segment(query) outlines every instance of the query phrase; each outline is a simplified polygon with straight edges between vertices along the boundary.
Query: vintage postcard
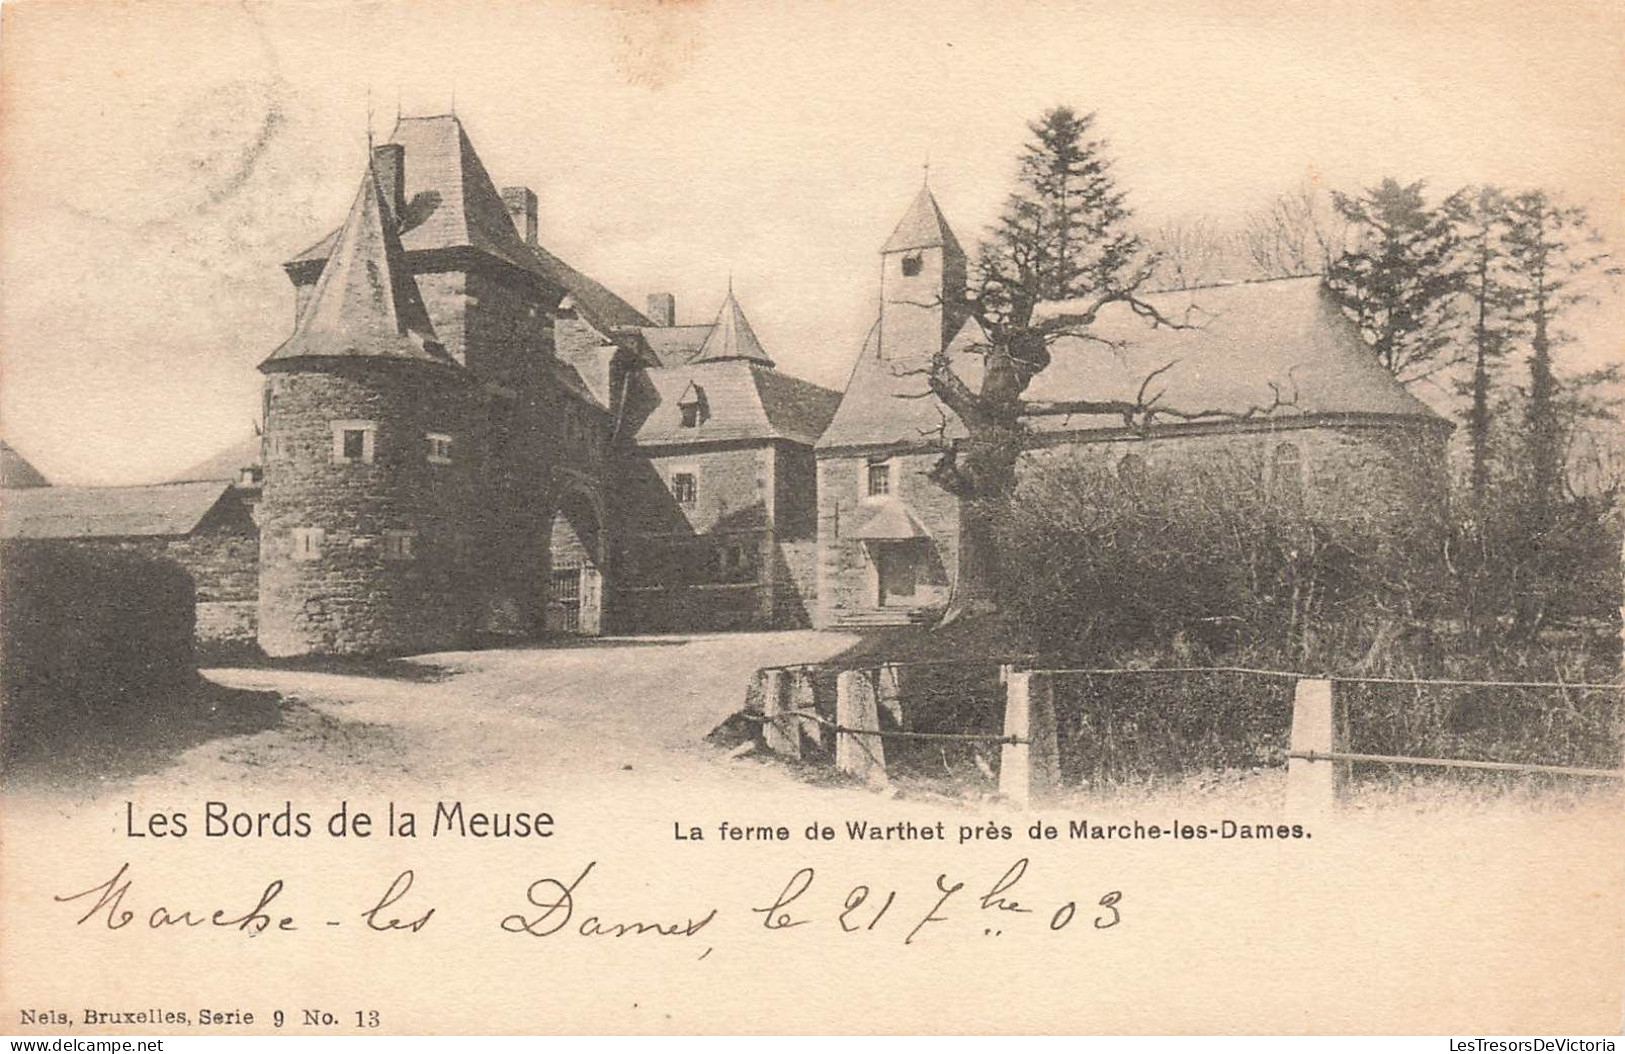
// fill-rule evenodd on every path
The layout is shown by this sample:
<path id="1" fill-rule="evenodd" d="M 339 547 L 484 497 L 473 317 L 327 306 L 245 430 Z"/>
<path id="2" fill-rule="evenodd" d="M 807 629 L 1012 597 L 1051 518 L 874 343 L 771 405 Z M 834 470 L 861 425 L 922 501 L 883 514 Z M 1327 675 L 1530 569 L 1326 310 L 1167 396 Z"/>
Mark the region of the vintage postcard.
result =
<path id="1" fill-rule="evenodd" d="M 1617 2 L 759 3 L 725 0 L 356 3 L 19 0 L 0 9 L 0 1029 L 26 1037 L 635 1033 L 1525 1034 L 1613 1050 L 1625 989 L 1621 600 L 1625 377 L 1621 290 L 1625 8 Z"/>

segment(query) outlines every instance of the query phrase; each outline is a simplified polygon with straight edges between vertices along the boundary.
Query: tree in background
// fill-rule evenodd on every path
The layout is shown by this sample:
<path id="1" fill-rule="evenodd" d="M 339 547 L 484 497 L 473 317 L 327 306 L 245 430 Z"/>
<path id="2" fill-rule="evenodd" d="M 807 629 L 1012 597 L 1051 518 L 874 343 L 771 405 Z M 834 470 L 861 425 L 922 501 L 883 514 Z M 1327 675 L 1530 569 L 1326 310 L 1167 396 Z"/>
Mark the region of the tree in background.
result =
<path id="1" fill-rule="evenodd" d="M 1457 393 L 1470 400 L 1464 413 L 1470 447 L 1470 491 L 1475 515 L 1482 512 L 1490 484 L 1493 416 L 1499 370 L 1524 329 L 1522 289 L 1513 282 L 1506 240 L 1510 227 L 1507 196 L 1499 187 L 1463 188 L 1444 202 L 1443 209 L 1453 226 L 1460 253 L 1458 265 L 1462 272 L 1462 293 L 1471 330 L 1470 373 L 1457 381 Z"/>
<path id="2" fill-rule="evenodd" d="M 1456 263 L 1457 237 L 1446 211 L 1429 207 L 1423 198 L 1423 183 L 1402 184 L 1390 178 L 1356 198 L 1333 192 L 1335 210 L 1351 225 L 1354 244 L 1333 261 L 1327 273 L 1326 286 L 1360 327 L 1381 364 L 1406 385 L 1431 377 L 1460 361 L 1455 344 L 1458 304 L 1456 297 L 1464 278 Z"/>
<path id="3" fill-rule="evenodd" d="M 998 607 L 997 543 L 991 526 L 1016 486 L 1016 462 L 1023 445 L 1023 417 L 1035 412 L 1114 413 L 1131 420 L 1148 412 L 1144 404 L 1081 399 L 1061 409 L 1031 405 L 1022 397 L 1034 378 L 1049 365 L 1052 343 L 1067 336 L 1089 337 L 1089 328 L 1106 305 L 1124 302 L 1151 325 L 1175 325 L 1137 295 L 1155 273 L 1156 261 L 1129 225 L 1130 214 L 1103 141 L 1092 137 L 1096 116 L 1057 106 L 1029 124 L 1030 138 L 1020 153 L 1016 188 L 981 248 L 963 306 L 980 322 L 987 339 L 972 350 L 984 360 L 981 383 L 974 388 L 957 373 L 944 347 L 922 369 L 930 392 L 963 423 L 967 436 L 950 444 L 933 471 L 933 480 L 961 500 L 961 556 L 952 605 L 944 620 Z M 1063 302 L 1065 311 L 1037 314 L 1038 306 Z"/>
<path id="4" fill-rule="evenodd" d="M 1266 208 L 1249 213 L 1243 221 L 1237 237 L 1245 260 L 1258 278 L 1292 277 L 1326 273 L 1342 251 L 1348 232 L 1348 223 L 1338 211 L 1330 207 L 1317 185 L 1306 180 L 1293 190 L 1276 195 Z"/>
<path id="5" fill-rule="evenodd" d="M 1537 189 L 1516 195 L 1507 202 L 1506 248 L 1512 280 L 1522 301 L 1525 322 L 1529 331 L 1529 379 L 1524 410 L 1528 449 L 1527 499 L 1537 528 L 1542 509 L 1550 509 L 1566 496 L 1564 480 L 1565 455 L 1576 409 L 1584 410 L 1591 404 L 1569 400 L 1569 414 L 1565 410 L 1554 360 L 1556 349 L 1571 338 L 1562 328 L 1563 317 L 1576 306 L 1592 299 L 1595 278 L 1618 274 L 1583 208 L 1562 205 L 1544 190 Z M 1612 369 L 1572 379 L 1570 387 L 1578 397 L 1615 377 Z"/>

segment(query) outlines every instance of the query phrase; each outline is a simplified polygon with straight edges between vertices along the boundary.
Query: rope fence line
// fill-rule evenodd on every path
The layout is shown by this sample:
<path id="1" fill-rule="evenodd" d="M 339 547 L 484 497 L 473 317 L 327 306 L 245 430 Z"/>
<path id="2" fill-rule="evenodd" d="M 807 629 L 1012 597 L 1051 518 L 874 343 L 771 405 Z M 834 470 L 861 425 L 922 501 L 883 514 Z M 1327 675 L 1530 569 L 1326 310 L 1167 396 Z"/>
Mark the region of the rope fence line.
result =
<path id="1" fill-rule="evenodd" d="M 1383 763 L 1391 765 L 1415 765 L 1450 768 L 1555 774 L 1559 775 L 1618 779 L 1625 778 L 1625 770 L 1581 768 L 1547 765 L 1455 759 L 1421 758 L 1344 752 L 1304 751 L 1289 751 L 1286 757 L 1310 761 L 1334 761 Z"/>
<path id="2" fill-rule="evenodd" d="M 1014 745 L 1024 745 L 1030 741 L 1017 736 L 1007 735 L 964 733 L 939 733 L 896 730 L 865 729 L 844 726 L 817 713 L 803 710 L 785 710 L 773 715 L 745 714 L 746 719 L 762 724 L 774 722 L 786 718 L 811 721 L 836 733 L 885 738 L 921 740 L 995 743 Z"/>

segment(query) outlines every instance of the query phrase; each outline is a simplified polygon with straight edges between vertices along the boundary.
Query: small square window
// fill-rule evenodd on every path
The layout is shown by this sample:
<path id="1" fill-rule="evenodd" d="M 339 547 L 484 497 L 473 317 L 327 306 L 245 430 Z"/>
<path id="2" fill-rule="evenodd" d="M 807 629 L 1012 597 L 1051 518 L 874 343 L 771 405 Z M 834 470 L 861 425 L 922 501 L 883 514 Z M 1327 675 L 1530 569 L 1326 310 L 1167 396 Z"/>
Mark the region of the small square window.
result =
<path id="1" fill-rule="evenodd" d="M 901 263 L 902 274 L 906 277 L 918 276 L 923 270 L 923 259 L 920 253 L 913 253 L 903 257 Z"/>
<path id="2" fill-rule="evenodd" d="M 867 466 L 867 494 L 871 497 L 887 496 L 891 490 L 890 467 L 889 463 L 872 463 Z"/>
<path id="3" fill-rule="evenodd" d="M 681 472 L 672 474 L 672 493 L 679 504 L 687 506 L 695 505 L 697 498 L 697 482 L 695 474 Z"/>
<path id="4" fill-rule="evenodd" d="M 355 421 L 339 421 L 333 423 L 333 459 L 335 463 L 354 463 L 371 464 L 374 458 L 375 432 L 376 426 L 373 422 Z"/>
<path id="5" fill-rule="evenodd" d="M 293 528 L 292 533 L 292 557 L 298 561 L 312 561 L 320 558 L 326 532 L 320 528 Z"/>
<path id="6" fill-rule="evenodd" d="M 453 438 L 449 435 L 437 433 L 426 433 L 427 447 L 427 458 L 430 463 L 443 465 L 452 463 L 452 452 Z"/>
<path id="7" fill-rule="evenodd" d="M 386 559 L 397 560 L 409 560 L 414 559 L 416 532 L 399 530 L 384 531 L 384 555 Z"/>

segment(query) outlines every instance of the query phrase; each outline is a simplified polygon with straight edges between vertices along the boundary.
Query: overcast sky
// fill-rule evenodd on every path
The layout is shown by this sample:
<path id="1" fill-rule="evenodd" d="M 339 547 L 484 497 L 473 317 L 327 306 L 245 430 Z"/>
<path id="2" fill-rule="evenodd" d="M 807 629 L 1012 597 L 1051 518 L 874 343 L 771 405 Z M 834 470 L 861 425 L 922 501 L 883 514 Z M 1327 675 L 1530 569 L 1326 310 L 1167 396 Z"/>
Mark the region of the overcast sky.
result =
<path id="1" fill-rule="evenodd" d="M 1467 181 L 1549 186 L 1586 205 L 1622 246 L 1625 10 L 1619 3 L 1018 4 L 1014 3 L 509 3 L 112 5 L 28 1 L 4 4 L 0 55 L 0 432 L 58 483 L 162 479 L 247 434 L 258 404 L 256 364 L 289 333 L 294 295 L 279 264 L 341 222 L 364 163 L 368 86 L 380 136 L 387 134 L 398 103 L 410 115 L 455 109 L 498 185 L 526 183 L 540 195 L 542 243 L 641 307 L 648 292 L 675 292 L 681 321 L 710 321 L 730 274 L 753 327 L 783 368 L 839 388 L 875 309 L 877 251 L 918 187 L 928 155 L 933 188 L 963 242 L 972 246 L 1007 192 L 1025 121 L 1054 103 L 1097 112 L 1140 220 L 1209 216 L 1228 221 L 1306 178 L 1349 190 L 1391 174 L 1447 191 Z M 1580 357 L 1598 362 L 1622 356 L 1617 327 L 1588 326 Z"/>

